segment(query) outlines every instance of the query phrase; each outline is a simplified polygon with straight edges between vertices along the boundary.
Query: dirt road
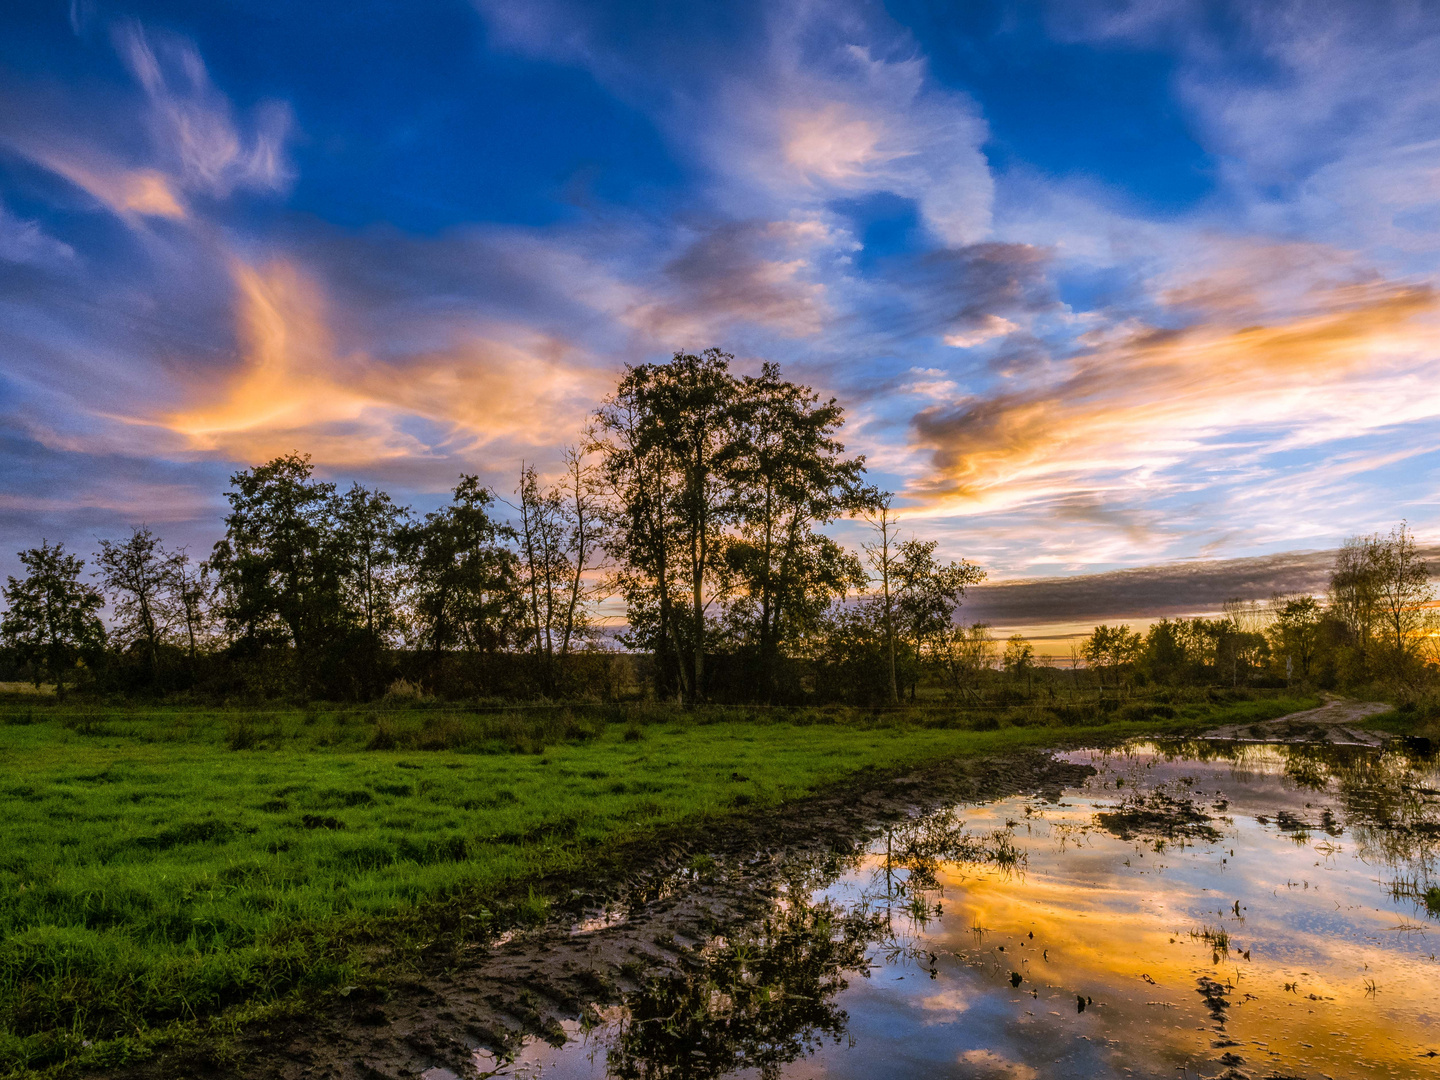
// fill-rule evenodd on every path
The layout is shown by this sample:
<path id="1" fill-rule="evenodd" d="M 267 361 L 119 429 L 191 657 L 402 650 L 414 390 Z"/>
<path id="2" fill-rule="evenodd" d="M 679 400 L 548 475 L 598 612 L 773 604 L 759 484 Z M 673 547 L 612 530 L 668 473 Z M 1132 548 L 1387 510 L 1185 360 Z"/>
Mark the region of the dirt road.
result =
<path id="1" fill-rule="evenodd" d="M 1357 726 L 1367 718 L 1390 711 L 1394 706 L 1381 702 L 1364 702 L 1351 699 L 1333 698 L 1318 708 L 1291 714 L 1271 720 L 1241 725 L 1230 725 L 1205 732 L 1200 738 L 1227 741 L 1297 743 L 1328 743 L 1338 745 L 1382 746 L 1389 739 L 1386 734 Z"/>

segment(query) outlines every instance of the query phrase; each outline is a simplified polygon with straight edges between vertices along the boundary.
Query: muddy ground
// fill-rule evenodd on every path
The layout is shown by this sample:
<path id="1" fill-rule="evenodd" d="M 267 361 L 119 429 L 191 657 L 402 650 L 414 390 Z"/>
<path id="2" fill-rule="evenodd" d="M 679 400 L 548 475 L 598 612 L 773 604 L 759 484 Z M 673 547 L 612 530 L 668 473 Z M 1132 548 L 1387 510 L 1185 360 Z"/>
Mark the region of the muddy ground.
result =
<path id="1" fill-rule="evenodd" d="M 1335 745 L 1383 746 L 1389 737 L 1384 733 L 1355 726 L 1372 716 L 1391 711 L 1394 706 L 1381 702 L 1365 702 L 1348 699 L 1333 698 L 1320 707 L 1261 722 L 1231 725 L 1207 731 L 1200 737 L 1208 740 L 1275 743 L 1327 743 Z"/>
<path id="2" fill-rule="evenodd" d="M 610 1005 L 649 979 L 698 967 L 697 947 L 764 914 L 794 869 L 835 853 L 854 853 L 885 825 L 947 804 L 988 801 L 1016 794 L 1034 794 L 1058 802 L 1062 788 L 1081 783 L 1093 768 L 1056 761 L 1045 752 L 1031 751 L 995 758 L 946 763 L 896 777 L 854 776 L 827 793 L 682 837 L 651 839 L 622 854 L 627 871 L 559 885 L 571 885 L 572 904 L 549 925 L 487 946 L 472 945 L 437 968 L 375 992 L 358 990 L 306 1019 L 249 1031 L 217 1057 L 210 1049 L 190 1047 L 106 1076 L 135 1079 L 223 1076 L 272 1080 L 399 1080 L 439 1066 L 461 1077 L 475 1077 L 474 1049 L 503 1054 L 531 1034 L 562 1042 L 561 1020 L 577 1020 L 588 1007 Z"/>

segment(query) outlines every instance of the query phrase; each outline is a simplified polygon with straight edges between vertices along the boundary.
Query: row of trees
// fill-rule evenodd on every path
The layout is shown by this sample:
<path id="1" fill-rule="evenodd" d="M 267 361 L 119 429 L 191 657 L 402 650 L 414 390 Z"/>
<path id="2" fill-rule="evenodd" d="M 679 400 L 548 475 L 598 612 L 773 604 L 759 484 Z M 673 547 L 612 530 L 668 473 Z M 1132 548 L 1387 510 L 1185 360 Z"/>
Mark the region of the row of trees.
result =
<path id="1" fill-rule="evenodd" d="M 903 683 L 914 693 L 920 655 L 951 627 L 966 587 L 984 576 L 973 564 L 937 561 L 934 542 L 900 538 L 889 496 L 864 483 L 864 462 L 837 439 L 844 411 L 765 364 L 758 376 L 736 376 L 727 353 L 712 350 L 630 369 L 598 410 L 582 443 L 566 453 L 563 478 L 550 485 L 523 463 L 511 503 L 464 475 L 446 505 L 423 516 L 358 483 L 343 491 L 315 477 L 308 457 L 291 453 L 231 477 L 224 537 L 200 564 L 141 527 L 124 541 L 101 543 L 91 584 L 78 557 L 46 544 L 21 555 L 28 575 L 9 579 L 1 635 L 15 660 L 62 683 L 81 660 L 93 672 L 118 656 L 132 684 L 159 687 L 194 678 L 216 656 L 254 682 L 337 696 L 373 697 L 400 673 L 439 691 L 558 694 L 586 691 L 575 678 L 596 651 L 596 601 L 600 594 L 622 598 L 627 613 L 621 643 L 649 659 L 655 692 L 693 702 L 715 696 L 789 700 L 814 690 L 813 665 L 854 669 L 834 684 L 855 696 L 897 699 Z M 842 516 L 863 516 L 875 526 L 876 540 L 859 553 L 848 551 L 821 530 Z M 98 616 L 107 595 L 112 603 L 109 635 Z M 870 587 L 878 588 L 857 605 L 846 601 Z"/>
<path id="2" fill-rule="evenodd" d="M 1348 539 L 1337 554 L 1325 598 L 1305 594 L 1275 595 L 1267 602 L 1233 600 L 1225 604 L 1223 618 L 1160 620 L 1143 637 L 1126 626 L 1100 626 L 1072 653 L 1072 665 L 1084 664 L 1116 687 L 1138 679 L 1170 685 L 1211 681 L 1238 684 L 1255 681 L 1333 687 L 1381 681 L 1414 688 L 1440 659 L 1440 618 L 1428 567 L 1420 557 L 1413 534 L 1404 522 L 1390 532 Z"/>
<path id="3" fill-rule="evenodd" d="M 8 579 L 0 638 L 12 663 L 64 686 L 80 665 L 118 685 L 156 690 L 196 684 L 218 690 L 369 698 L 400 680 L 443 694 L 553 697 L 600 692 L 614 666 L 597 633 L 599 599 L 617 597 L 626 609 L 620 638 L 656 695 L 691 702 L 709 699 L 897 701 L 941 688 L 953 698 L 976 698 L 1000 667 L 1012 685 L 1037 681 L 1035 650 L 1018 636 L 999 649 L 984 626 L 963 626 L 956 616 L 968 588 L 985 577 L 972 563 L 937 559 L 937 542 L 901 534 L 890 495 L 866 483 L 864 463 L 839 441 L 844 411 L 767 363 L 755 377 L 734 374 L 729 355 L 714 349 L 628 369 L 551 484 L 524 462 L 508 499 L 463 475 L 442 507 L 419 515 L 379 490 L 355 484 L 344 490 L 315 476 L 308 456 L 291 453 L 231 476 L 223 537 L 200 563 L 141 526 L 123 541 L 101 541 L 90 572 L 79 557 L 47 544 L 22 554 L 25 577 Z M 1162 620 L 1143 638 L 1126 627 L 1099 626 L 1075 656 L 1105 684 L 1251 681 L 1287 665 L 1291 679 L 1312 682 L 1417 675 L 1430 585 L 1405 526 L 1388 535 L 1352 540 L 1340 552 L 1326 604 L 1304 595 L 1228 607 L 1224 619 Z M 847 516 L 869 523 L 871 540 L 850 552 L 825 528 Z"/>

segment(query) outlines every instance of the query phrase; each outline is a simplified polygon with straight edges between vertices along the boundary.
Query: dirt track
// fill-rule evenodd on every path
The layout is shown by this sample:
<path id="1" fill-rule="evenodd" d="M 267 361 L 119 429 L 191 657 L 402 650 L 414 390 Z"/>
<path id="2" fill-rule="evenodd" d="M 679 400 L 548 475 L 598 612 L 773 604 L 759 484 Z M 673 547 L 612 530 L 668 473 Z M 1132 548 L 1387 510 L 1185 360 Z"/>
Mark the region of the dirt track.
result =
<path id="1" fill-rule="evenodd" d="M 1200 738 L 1222 741 L 1301 743 L 1326 743 L 1342 745 L 1381 746 L 1387 741 L 1388 735 L 1354 726 L 1368 718 L 1391 710 L 1394 706 L 1381 702 L 1363 702 L 1350 699 L 1334 698 L 1318 708 L 1291 714 L 1271 720 L 1241 725 L 1230 725 L 1205 732 Z"/>

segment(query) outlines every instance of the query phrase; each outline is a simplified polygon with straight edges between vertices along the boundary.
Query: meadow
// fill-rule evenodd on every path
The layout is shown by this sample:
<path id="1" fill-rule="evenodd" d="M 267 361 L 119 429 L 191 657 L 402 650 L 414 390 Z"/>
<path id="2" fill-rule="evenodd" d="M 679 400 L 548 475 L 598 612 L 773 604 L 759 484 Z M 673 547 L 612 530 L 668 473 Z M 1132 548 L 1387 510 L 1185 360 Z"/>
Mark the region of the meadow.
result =
<path id="1" fill-rule="evenodd" d="M 867 770 L 891 771 L 946 759 L 1064 743 L 1086 743 L 1278 716 L 1316 703 L 1300 696 L 1210 695 L 1188 702 L 1134 702 L 1108 714 L 1094 709 L 831 711 L 629 705 L 522 708 L 312 706 L 268 709 L 114 705 L 8 695 L 0 706 L 0 1075 L 117 1065 L 200 1028 L 213 1031 L 394 976 L 443 950 L 547 917 L 559 882 L 569 886 L 646 836 L 719 824 L 732 815 L 762 813 Z"/>

